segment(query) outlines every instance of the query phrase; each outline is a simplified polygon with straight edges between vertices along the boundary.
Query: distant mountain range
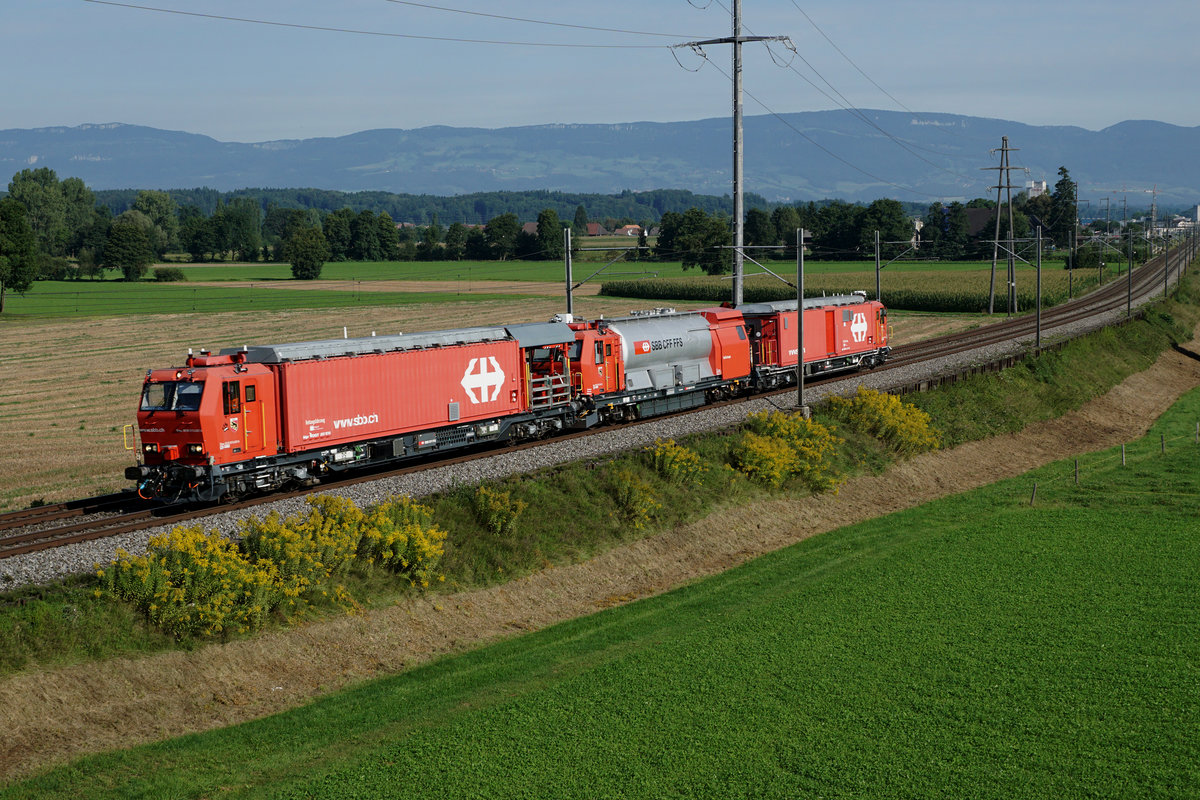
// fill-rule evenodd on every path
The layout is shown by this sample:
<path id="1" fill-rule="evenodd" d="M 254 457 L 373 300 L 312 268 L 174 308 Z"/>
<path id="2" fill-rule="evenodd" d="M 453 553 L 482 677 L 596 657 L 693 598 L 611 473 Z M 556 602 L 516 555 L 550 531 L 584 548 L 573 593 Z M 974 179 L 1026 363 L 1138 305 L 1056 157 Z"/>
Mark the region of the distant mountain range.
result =
<path id="1" fill-rule="evenodd" d="M 62 177 L 79 177 L 93 189 L 177 189 L 205 187 L 226 191 L 250 187 L 307 187 L 348 191 L 375 190 L 414 194 L 450 195 L 489 191 L 539 189 L 606 194 L 666 188 L 721 195 L 731 192 L 731 122 L 718 118 L 687 122 L 546 125 L 492 129 L 443 127 L 371 130 L 339 137 L 247 143 L 221 142 L 207 136 L 117 123 L 0 131 L 0 177 L 31 167 L 51 167 Z M 1097 132 L 1071 126 L 1033 126 L 1011 121 L 949 114 L 827 111 L 745 118 L 745 189 L 772 200 L 789 202 L 833 198 L 867 202 L 882 197 L 919 202 L 994 196 L 998 175 L 996 150 L 1007 135 L 1013 164 L 1030 170 L 1013 172 L 1013 183 L 1022 186 L 1030 179 L 1045 179 L 1052 189 L 1060 166 L 1066 166 L 1094 216 L 1106 196 L 1117 210 L 1126 194 L 1131 207 L 1148 207 L 1154 188 L 1160 205 L 1184 207 L 1200 201 L 1200 127 L 1187 128 L 1154 121 L 1126 121 Z"/>

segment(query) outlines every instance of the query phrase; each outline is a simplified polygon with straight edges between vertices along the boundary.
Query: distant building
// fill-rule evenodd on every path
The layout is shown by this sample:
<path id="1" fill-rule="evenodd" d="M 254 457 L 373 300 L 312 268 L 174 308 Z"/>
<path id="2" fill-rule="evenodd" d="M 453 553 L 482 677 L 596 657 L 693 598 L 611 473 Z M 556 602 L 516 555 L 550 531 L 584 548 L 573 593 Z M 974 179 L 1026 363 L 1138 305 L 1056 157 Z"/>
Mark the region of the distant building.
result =
<path id="1" fill-rule="evenodd" d="M 1032 180 L 1027 182 L 1026 187 L 1027 193 L 1029 198 L 1034 198 L 1042 195 L 1048 193 L 1048 185 L 1046 180 Z"/>
<path id="2" fill-rule="evenodd" d="M 642 232 L 641 226 L 637 225 L 626 225 L 614 231 L 614 235 L 635 236 L 640 236 Z"/>
<path id="3" fill-rule="evenodd" d="M 599 236 L 608 235 L 608 232 L 601 223 L 589 222 L 586 226 L 588 236 Z"/>
<path id="4" fill-rule="evenodd" d="M 528 234 L 537 235 L 538 231 L 538 226 L 537 222 L 527 222 L 522 225 L 522 231 Z"/>

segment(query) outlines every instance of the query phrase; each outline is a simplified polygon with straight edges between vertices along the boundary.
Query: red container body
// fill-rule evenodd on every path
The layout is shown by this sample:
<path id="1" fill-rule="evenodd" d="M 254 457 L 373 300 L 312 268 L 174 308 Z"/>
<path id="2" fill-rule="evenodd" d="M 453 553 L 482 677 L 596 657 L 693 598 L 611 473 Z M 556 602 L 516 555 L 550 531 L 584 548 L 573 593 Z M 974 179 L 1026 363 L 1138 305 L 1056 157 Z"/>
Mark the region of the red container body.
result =
<path id="1" fill-rule="evenodd" d="M 806 363 L 874 351 L 887 346 L 887 330 L 883 305 L 873 300 L 851 305 L 835 305 L 805 309 L 804 314 L 804 355 Z M 757 344 L 759 351 L 758 362 L 778 366 L 795 366 L 797 361 L 797 314 L 794 310 L 754 315 L 760 323 L 761 337 Z"/>
<path id="2" fill-rule="evenodd" d="M 326 446 L 345 444 L 372 438 L 429 430 L 449 425 L 486 420 L 526 411 L 525 370 L 520 349 L 514 340 L 281 363 L 278 367 L 283 438 L 286 453 Z"/>

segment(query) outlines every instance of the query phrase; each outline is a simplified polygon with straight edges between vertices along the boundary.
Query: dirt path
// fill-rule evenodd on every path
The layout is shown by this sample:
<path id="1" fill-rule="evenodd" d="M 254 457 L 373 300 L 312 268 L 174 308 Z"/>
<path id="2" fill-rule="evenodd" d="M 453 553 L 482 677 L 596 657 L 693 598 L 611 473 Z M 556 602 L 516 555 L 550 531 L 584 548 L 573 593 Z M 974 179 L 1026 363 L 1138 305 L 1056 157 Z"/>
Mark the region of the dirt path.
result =
<path id="1" fill-rule="evenodd" d="M 720 512 L 692 525 L 626 546 L 584 563 L 547 570 L 497 588 L 410 601 L 363 616 L 342 618 L 188 653 L 166 653 L 140 659 L 122 659 L 9 678 L 0 682 L 0 776 L 12 776 L 79 755 L 234 724 L 300 705 L 325 692 L 368 677 L 395 672 L 434 657 L 651 595 L 823 532 L 1013 476 L 1070 454 L 1094 451 L 1137 438 L 1183 393 L 1200 385 L 1200 361 L 1168 351 L 1153 367 L 1126 380 L 1105 396 L 1060 419 L 1037 424 L 1020 433 L 918 457 L 898 465 L 882 476 L 848 480 L 837 496 L 823 496 L 802 501 L 782 500 Z M 778 519 L 803 519 L 804 523 L 780 530 Z"/>

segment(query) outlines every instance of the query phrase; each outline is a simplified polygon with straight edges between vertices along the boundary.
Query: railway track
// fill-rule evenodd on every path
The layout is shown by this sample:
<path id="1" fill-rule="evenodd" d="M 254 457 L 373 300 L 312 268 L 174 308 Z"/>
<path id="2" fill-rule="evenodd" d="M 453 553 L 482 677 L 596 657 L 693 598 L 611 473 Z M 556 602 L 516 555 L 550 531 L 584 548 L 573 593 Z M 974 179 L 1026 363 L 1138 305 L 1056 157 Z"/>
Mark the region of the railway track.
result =
<path id="1" fill-rule="evenodd" d="M 130 491 L 82 501 L 56 504 L 0 514 L 0 559 L 149 528 L 182 524 L 214 513 L 214 508 L 151 507 Z M 1125 276 L 1089 294 L 1043 311 L 1040 323 L 1043 332 L 1099 314 L 1121 310 L 1131 303 L 1163 291 L 1165 271 L 1167 283 L 1185 267 L 1184 247 L 1159 256 Z M 1039 321 L 1028 313 L 959 333 L 946 335 L 894 348 L 888 362 L 875 370 L 881 373 L 994 344 L 1036 336 Z M 239 510 L 302 495 L 388 477 L 404 475 L 426 469 L 430 463 L 415 463 L 396 469 L 365 472 L 348 478 L 323 481 L 318 487 L 248 499 L 218 507 L 219 511 Z M 539 446 L 542 441 L 480 451 L 431 462 L 444 467 Z M 806 385 L 816 386 L 845 378 L 844 373 L 806 378 Z M 554 437 L 555 442 L 593 434 L 594 429 Z M 625 426 L 654 423 L 672 415 L 665 415 Z M 788 394 L 795 388 L 783 388 L 767 394 Z"/>
<path id="2" fill-rule="evenodd" d="M 1124 275 L 1086 295 L 1042 311 L 1040 325 L 1044 336 L 1056 327 L 1080 321 L 1093 316 L 1119 311 L 1164 291 L 1164 270 L 1168 284 L 1177 281 L 1186 259 L 1184 248 L 1179 248 L 1169 254 L 1161 254 L 1132 272 L 1132 276 Z M 894 369 L 1007 341 L 1036 336 L 1039 322 L 1035 317 L 1027 313 L 970 330 L 938 337 L 894 348 L 887 363 L 878 369 Z"/>

